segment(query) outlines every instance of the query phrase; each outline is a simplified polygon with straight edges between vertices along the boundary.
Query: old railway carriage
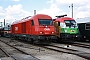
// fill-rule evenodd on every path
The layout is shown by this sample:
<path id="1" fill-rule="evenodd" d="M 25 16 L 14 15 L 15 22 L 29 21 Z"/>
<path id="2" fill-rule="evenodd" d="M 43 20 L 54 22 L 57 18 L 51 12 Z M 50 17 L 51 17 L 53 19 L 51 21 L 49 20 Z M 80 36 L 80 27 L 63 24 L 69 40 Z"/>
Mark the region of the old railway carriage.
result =
<path id="1" fill-rule="evenodd" d="M 11 26 L 12 37 L 17 38 L 15 39 L 20 39 L 30 41 L 31 43 L 42 44 L 46 44 L 50 43 L 52 39 L 56 39 L 55 34 L 54 27 L 52 23 L 52 18 L 50 16 L 43 14 L 39 14 L 35 15 L 31 17 L 27 17 L 19 21 L 14 22 Z"/>
<path id="2" fill-rule="evenodd" d="M 78 39 L 78 35 L 79 37 L 78 33 L 78 29 L 76 21 L 72 18 L 68 17 L 63 17 L 67 15 L 64 15 L 60 16 L 55 16 L 58 18 L 54 19 L 54 23 L 56 34 L 56 35 L 58 38 L 57 42 L 58 41 L 69 42 L 74 42 L 75 39 Z"/>
<path id="3" fill-rule="evenodd" d="M 0 28 L 0 36 L 5 37 L 10 37 L 10 32 L 11 34 L 10 27 L 7 26 L 5 27 Z"/>
<path id="4" fill-rule="evenodd" d="M 87 23 L 78 23 L 78 27 L 81 35 L 81 40 L 79 41 L 90 41 L 90 22 L 85 22 Z"/>

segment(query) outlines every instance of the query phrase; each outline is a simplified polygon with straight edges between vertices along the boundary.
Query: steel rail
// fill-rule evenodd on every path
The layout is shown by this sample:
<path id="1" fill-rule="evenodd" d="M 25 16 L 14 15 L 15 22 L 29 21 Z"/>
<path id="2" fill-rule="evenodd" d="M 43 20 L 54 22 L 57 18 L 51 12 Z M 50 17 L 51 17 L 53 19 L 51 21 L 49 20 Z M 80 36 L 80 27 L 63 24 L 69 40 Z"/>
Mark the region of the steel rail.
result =
<path id="1" fill-rule="evenodd" d="M 41 60 L 37 58 L 32 55 L 21 50 L 5 42 L 1 40 L 0 41 L 2 42 L 15 49 L 19 51 L 24 54 L 29 55 L 39 60 Z"/>
<path id="2" fill-rule="evenodd" d="M 55 51 L 60 52 L 71 54 L 79 56 L 86 59 L 90 60 L 90 53 L 88 53 L 76 50 L 65 48 L 62 47 L 61 48 L 62 49 L 73 51 L 74 52 L 64 51 L 52 48 L 50 48 L 47 46 L 39 46 L 50 50 L 51 50 Z M 49 45 L 51 46 L 49 47 L 56 47 L 56 46 Z M 83 54 L 87 54 L 87 56 L 85 55 Z M 60 47 L 58 47 L 57 48 L 59 48 L 60 48 Z M 89 56 L 88 57 L 88 55 L 89 55 Z"/>
<path id="3" fill-rule="evenodd" d="M 6 50 L 0 47 L 0 49 L 4 52 L 6 56 L 13 58 L 15 60 L 17 59 L 15 58 L 9 54 Z"/>
<path id="4" fill-rule="evenodd" d="M 90 46 L 90 45 L 85 44 L 75 43 L 71 45 L 81 47 L 85 48 L 88 48 L 89 50 Z"/>

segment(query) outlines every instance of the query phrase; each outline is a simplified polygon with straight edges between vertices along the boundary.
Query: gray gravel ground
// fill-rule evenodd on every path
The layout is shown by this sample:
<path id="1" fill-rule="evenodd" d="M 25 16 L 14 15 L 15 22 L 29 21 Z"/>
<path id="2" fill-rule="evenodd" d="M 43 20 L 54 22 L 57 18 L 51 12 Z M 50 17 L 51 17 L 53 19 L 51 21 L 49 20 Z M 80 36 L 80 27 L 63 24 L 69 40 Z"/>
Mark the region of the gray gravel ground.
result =
<path id="1" fill-rule="evenodd" d="M 5 57 L 7 56 L 0 50 L 0 58 Z"/>
<path id="2" fill-rule="evenodd" d="M 88 60 L 75 55 L 64 53 L 60 53 L 50 50 L 39 47 L 31 45 L 31 44 L 24 43 L 13 40 L 14 41 L 9 42 L 9 44 L 16 46 L 18 48 L 19 48 L 24 51 L 31 54 L 36 57 L 40 59 L 41 60 Z M 3 38 L 4 41 L 8 41 L 8 39 L 7 38 Z M 0 39 L 1 39 L 1 38 L 0 37 Z M 9 38 L 9 40 L 10 40 L 10 39 Z"/>

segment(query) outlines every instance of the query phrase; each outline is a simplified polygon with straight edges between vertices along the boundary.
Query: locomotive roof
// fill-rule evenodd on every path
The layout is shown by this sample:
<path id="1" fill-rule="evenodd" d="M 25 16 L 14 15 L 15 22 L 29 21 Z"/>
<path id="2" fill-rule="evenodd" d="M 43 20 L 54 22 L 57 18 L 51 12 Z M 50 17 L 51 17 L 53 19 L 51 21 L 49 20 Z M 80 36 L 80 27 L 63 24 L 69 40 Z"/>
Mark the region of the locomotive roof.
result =
<path id="1" fill-rule="evenodd" d="M 49 15 L 43 14 L 37 14 L 33 16 L 29 16 L 20 20 L 13 22 L 12 25 L 15 24 L 25 22 L 31 20 L 36 17 L 40 19 L 44 19 L 44 18 L 48 19 L 52 19 Z"/>
<path id="2" fill-rule="evenodd" d="M 75 20 L 73 18 L 67 17 L 63 17 L 54 19 L 56 22 L 64 22 L 64 20 Z"/>

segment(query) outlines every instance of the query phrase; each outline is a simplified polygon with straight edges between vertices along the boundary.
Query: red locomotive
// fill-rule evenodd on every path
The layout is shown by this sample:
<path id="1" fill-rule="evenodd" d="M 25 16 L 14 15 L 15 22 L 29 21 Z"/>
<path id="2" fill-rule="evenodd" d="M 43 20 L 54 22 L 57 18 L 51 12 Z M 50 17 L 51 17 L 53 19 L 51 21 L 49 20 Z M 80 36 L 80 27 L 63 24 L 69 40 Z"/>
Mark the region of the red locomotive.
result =
<path id="1" fill-rule="evenodd" d="M 19 21 L 14 22 L 11 26 L 11 31 L 12 37 L 17 38 L 15 39 L 20 39 L 24 40 L 29 41 L 32 43 L 39 44 L 46 44 L 51 43 L 52 38 L 53 39 L 57 39 L 56 35 L 55 37 L 55 32 L 52 19 L 50 16 L 43 14 L 39 14 L 35 15 L 31 17 L 30 16 L 23 19 Z"/>

